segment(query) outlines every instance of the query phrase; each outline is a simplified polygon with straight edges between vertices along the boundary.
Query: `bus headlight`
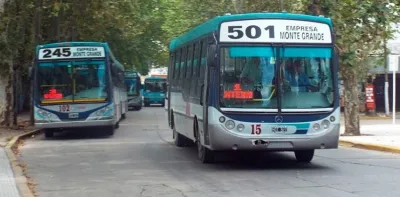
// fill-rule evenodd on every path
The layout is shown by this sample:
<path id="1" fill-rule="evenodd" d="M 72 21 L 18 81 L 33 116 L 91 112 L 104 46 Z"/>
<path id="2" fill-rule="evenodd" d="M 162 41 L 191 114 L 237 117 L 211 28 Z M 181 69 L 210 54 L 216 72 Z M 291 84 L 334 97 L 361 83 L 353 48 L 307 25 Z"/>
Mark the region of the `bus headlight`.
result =
<path id="1" fill-rule="evenodd" d="M 237 127 L 238 132 L 242 132 L 244 130 L 245 126 L 242 124 L 238 124 Z"/>
<path id="2" fill-rule="evenodd" d="M 227 129 L 231 130 L 232 129 L 236 126 L 235 125 L 234 121 L 230 120 L 226 121 L 225 125 Z"/>
<path id="3" fill-rule="evenodd" d="M 313 125 L 313 129 L 316 131 L 320 130 L 320 124 L 316 123 Z"/>
<path id="4" fill-rule="evenodd" d="M 330 122 L 327 120 L 323 120 L 321 124 L 323 128 L 324 129 L 328 129 L 330 125 Z"/>
<path id="5" fill-rule="evenodd" d="M 333 122 L 336 120 L 334 116 L 330 116 L 330 121 Z"/>
<path id="6" fill-rule="evenodd" d="M 51 118 L 52 114 L 46 111 L 40 110 L 38 110 L 38 114 L 39 114 L 44 117 Z"/>
<path id="7" fill-rule="evenodd" d="M 223 116 L 222 115 L 219 119 L 220 122 L 223 123 L 225 122 L 225 117 Z"/>
<path id="8" fill-rule="evenodd" d="M 96 112 L 96 116 L 100 116 L 105 114 L 109 109 L 110 111 L 110 108 L 109 107 L 105 107 L 97 111 Z"/>

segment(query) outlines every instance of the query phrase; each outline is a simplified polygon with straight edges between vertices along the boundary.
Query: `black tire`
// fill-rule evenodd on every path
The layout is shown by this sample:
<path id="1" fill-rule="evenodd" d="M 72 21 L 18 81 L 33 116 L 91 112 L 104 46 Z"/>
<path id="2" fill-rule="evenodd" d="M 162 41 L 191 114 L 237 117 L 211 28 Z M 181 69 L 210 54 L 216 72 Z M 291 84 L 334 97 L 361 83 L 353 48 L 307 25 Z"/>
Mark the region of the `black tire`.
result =
<path id="1" fill-rule="evenodd" d="M 311 161 L 313 158 L 314 154 L 314 150 L 302 150 L 300 151 L 295 151 L 295 156 L 297 161 L 300 162 L 307 163 L 311 162 Z"/>
<path id="2" fill-rule="evenodd" d="M 185 147 L 186 145 L 186 141 L 185 136 L 184 136 L 176 131 L 174 127 L 173 132 L 174 144 L 178 147 Z"/>
<path id="3" fill-rule="evenodd" d="M 112 126 L 106 126 L 108 127 L 104 127 L 104 131 L 106 135 L 113 136 L 115 132 L 115 128 Z"/>
<path id="4" fill-rule="evenodd" d="M 198 156 L 199 160 L 203 163 L 213 163 L 214 161 L 214 159 L 215 153 L 211 150 L 201 144 L 198 129 L 199 128 L 195 125 L 194 127 L 195 131 L 194 130 L 196 139 L 195 143 L 197 147 Z"/>
<path id="5" fill-rule="evenodd" d="M 44 131 L 45 137 L 46 138 L 52 138 L 54 135 L 54 133 L 52 129 L 47 129 Z"/>
<path id="6" fill-rule="evenodd" d="M 136 111 L 140 111 L 142 107 L 135 107 Z"/>
<path id="7" fill-rule="evenodd" d="M 126 114 L 125 113 L 121 115 L 121 119 L 124 120 L 122 119 L 126 119 Z"/>
<path id="8" fill-rule="evenodd" d="M 148 103 L 144 103 L 145 108 L 146 107 L 149 107 L 151 105 Z"/>
<path id="9" fill-rule="evenodd" d="M 117 129 L 119 128 L 119 121 L 115 124 L 114 128 Z"/>

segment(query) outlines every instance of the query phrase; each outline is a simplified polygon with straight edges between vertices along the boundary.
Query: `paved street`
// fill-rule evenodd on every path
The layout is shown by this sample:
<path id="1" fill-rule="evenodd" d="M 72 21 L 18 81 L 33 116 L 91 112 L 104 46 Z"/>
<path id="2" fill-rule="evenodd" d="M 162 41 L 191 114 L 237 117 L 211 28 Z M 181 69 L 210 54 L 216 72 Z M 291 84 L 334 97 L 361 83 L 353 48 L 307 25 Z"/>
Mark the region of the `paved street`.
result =
<path id="1" fill-rule="evenodd" d="M 294 196 L 317 197 L 353 197 L 357 196 L 368 197 L 400 196 L 400 155 L 358 149 L 344 148 L 333 150 L 316 151 L 316 156 L 311 164 L 297 164 L 293 153 L 244 154 L 223 154 L 221 160 L 215 164 L 202 164 L 198 162 L 195 148 L 178 148 L 172 145 L 171 131 L 168 129 L 164 107 L 145 107 L 139 112 L 129 112 L 126 120 L 123 121 L 113 137 L 105 137 L 95 131 L 57 133 L 54 139 L 47 140 L 42 136 L 26 141 L 24 146 L 20 148 L 22 163 L 26 164 L 28 176 L 32 177 L 38 184 L 35 189 L 40 197 L 110 197 L 114 196 L 123 197 L 155 196 L 172 197 L 197 197 L 201 196 L 218 197 L 252 197 L 269 196 L 290 197 Z"/>

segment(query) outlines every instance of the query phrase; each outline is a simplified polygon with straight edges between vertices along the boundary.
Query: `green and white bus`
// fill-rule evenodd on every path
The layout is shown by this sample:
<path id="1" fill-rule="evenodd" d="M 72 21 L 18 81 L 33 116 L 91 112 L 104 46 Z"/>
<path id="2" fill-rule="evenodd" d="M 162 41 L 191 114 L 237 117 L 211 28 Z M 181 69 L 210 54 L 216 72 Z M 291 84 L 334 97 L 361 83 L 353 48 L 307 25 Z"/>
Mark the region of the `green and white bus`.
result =
<path id="1" fill-rule="evenodd" d="M 141 110 L 143 101 L 141 87 L 142 87 L 139 73 L 137 71 L 133 70 L 129 70 L 125 71 L 125 82 L 127 86 L 128 98 L 128 109 L 132 109 L 136 111 L 137 111 Z"/>
<path id="2" fill-rule="evenodd" d="M 35 63 L 30 73 L 33 78 L 33 89 L 34 123 L 36 128 L 45 129 L 45 137 L 52 137 L 54 132 L 60 131 L 64 129 L 84 127 L 98 127 L 110 135 L 114 135 L 114 129 L 118 128 L 120 120 L 124 118 L 128 109 L 127 104 L 127 91 L 124 79 L 124 67 L 116 59 L 112 53 L 107 43 L 93 42 L 64 42 L 47 44 L 37 46 Z"/>
<path id="3" fill-rule="evenodd" d="M 193 143 L 197 144 L 199 159 L 203 162 L 213 162 L 215 151 L 224 150 L 275 151 L 293 151 L 298 161 L 311 162 L 315 149 L 333 149 L 338 148 L 340 121 L 340 113 L 338 87 L 338 59 L 334 50 L 335 38 L 331 19 L 321 16 L 284 13 L 249 13 L 245 14 L 218 16 L 194 28 L 171 41 L 168 74 L 168 122 L 173 131 L 175 144 L 180 147 Z"/>

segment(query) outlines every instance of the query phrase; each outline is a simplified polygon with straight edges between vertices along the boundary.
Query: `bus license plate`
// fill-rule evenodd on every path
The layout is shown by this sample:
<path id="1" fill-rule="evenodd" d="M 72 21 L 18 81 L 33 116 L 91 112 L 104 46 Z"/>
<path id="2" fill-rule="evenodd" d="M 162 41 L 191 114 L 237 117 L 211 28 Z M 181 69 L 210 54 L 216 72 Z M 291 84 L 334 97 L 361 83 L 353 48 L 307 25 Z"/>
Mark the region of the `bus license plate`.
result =
<path id="1" fill-rule="evenodd" d="M 288 127 L 286 126 L 273 126 L 272 128 L 272 132 L 275 133 L 287 133 L 288 131 Z"/>
<path id="2" fill-rule="evenodd" d="M 79 114 L 77 113 L 69 113 L 69 118 L 79 118 Z"/>

